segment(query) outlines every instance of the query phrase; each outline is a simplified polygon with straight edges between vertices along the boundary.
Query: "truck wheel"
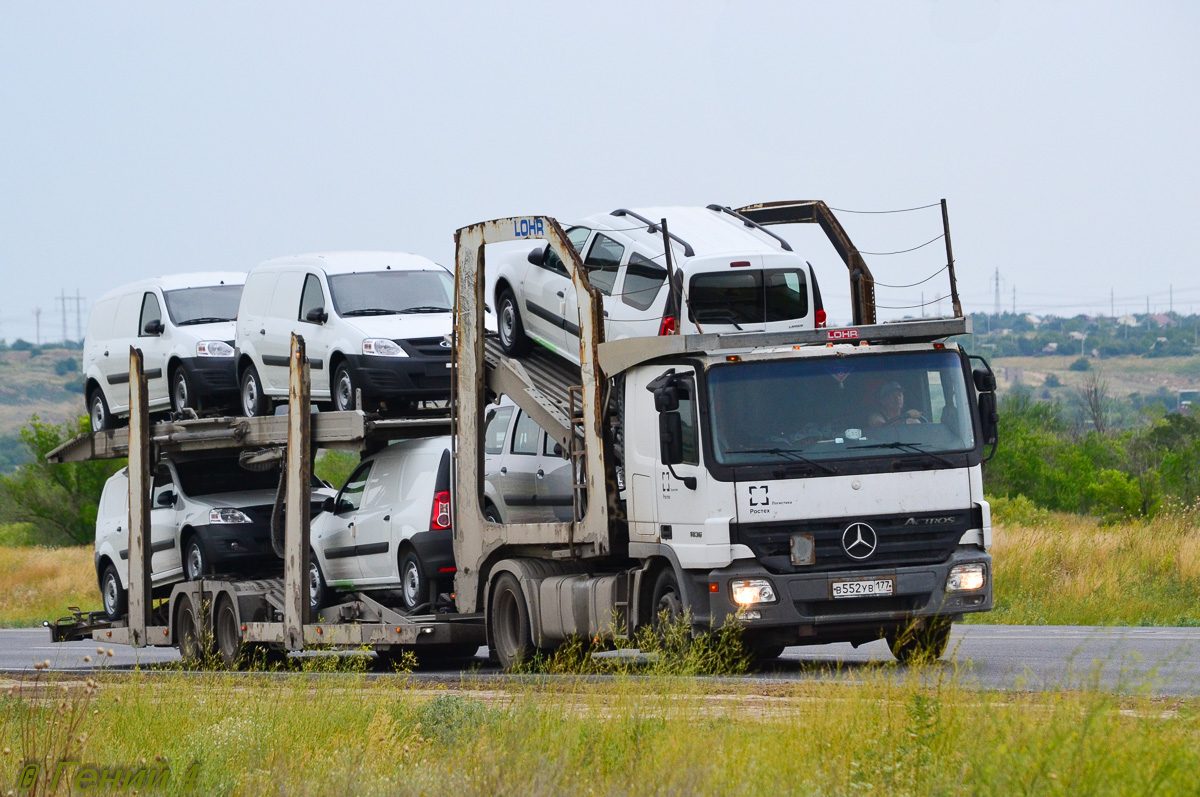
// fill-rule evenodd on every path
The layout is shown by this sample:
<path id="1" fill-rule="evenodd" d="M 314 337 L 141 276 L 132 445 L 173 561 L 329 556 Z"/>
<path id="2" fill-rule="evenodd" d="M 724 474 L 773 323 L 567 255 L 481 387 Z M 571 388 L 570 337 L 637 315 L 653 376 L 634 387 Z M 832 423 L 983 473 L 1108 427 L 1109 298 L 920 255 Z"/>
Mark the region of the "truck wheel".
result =
<path id="1" fill-rule="evenodd" d="M 497 578 L 492 594 L 487 621 L 490 626 L 493 645 L 500 664 L 506 671 L 531 658 L 535 650 L 533 643 L 529 615 L 522 589 L 516 577 L 509 573 L 503 573 Z"/>
<path id="2" fill-rule="evenodd" d="M 171 380 L 170 396 L 172 412 L 180 415 L 187 408 L 196 409 L 191 402 L 190 384 L 186 372 L 182 366 L 177 366 L 172 373 Z"/>
<path id="3" fill-rule="evenodd" d="M 404 609 L 411 612 L 428 601 L 428 584 L 419 557 L 414 551 L 409 551 L 400 562 L 401 594 L 401 601 Z"/>
<path id="4" fill-rule="evenodd" d="M 198 537 L 194 535 L 189 538 L 184 550 L 185 579 L 189 581 L 197 581 L 210 574 L 211 569 L 202 544 Z"/>
<path id="5" fill-rule="evenodd" d="M 679 620 L 683 614 L 683 607 L 681 594 L 673 567 L 667 566 L 660 572 L 655 581 L 650 605 L 653 613 L 651 620 L 652 627 L 660 631 Z"/>
<path id="6" fill-rule="evenodd" d="M 113 428 L 113 423 L 108 406 L 101 389 L 96 388 L 89 394 L 88 403 L 89 415 L 92 431 L 100 431 Z"/>
<path id="7" fill-rule="evenodd" d="M 893 655 L 900 663 L 909 664 L 935 661 L 943 655 L 948 645 L 952 623 L 942 618 L 930 618 L 922 628 L 905 627 L 889 631 L 886 638 Z"/>
<path id="8" fill-rule="evenodd" d="M 351 411 L 356 409 L 356 386 L 350 369 L 347 364 L 343 362 L 338 367 L 335 372 L 333 387 L 333 399 L 334 409 L 338 411 Z"/>
<path id="9" fill-rule="evenodd" d="M 508 356 L 519 356 L 528 352 L 530 342 L 524 331 L 517 302 L 511 289 L 505 288 L 500 294 L 497 304 L 497 323 L 500 343 L 503 350 Z"/>
<path id="10" fill-rule="evenodd" d="M 104 611 L 107 618 L 114 621 L 124 616 L 126 611 L 126 591 L 121 585 L 115 565 L 108 563 L 103 571 L 100 580 Z"/>
<path id="11" fill-rule="evenodd" d="M 262 382 L 254 365 L 250 364 L 242 374 L 240 386 L 241 405 L 243 414 L 248 417 L 263 416 L 270 414 L 270 403 L 262 390 Z"/>
<path id="12" fill-rule="evenodd" d="M 329 602 L 329 592 L 318 561 L 314 552 L 310 552 L 309 577 L 309 600 L 312 617 L 312 621 L 315 621 L 317 613 Z"/>
<path id="13" fill-rule="evenodd" d="M 236 611 L 228 597 L 222 597 L 219 604 L 215 619 L 215 633 L 217 650 L 225 666 L 230 669 L 238 669 L 245 661 L 246 646 L 242 642 L 240 627 Z"/>
<path id="14" fill-rule="evenodd" d="M 204 634 L 201 619 L 191 600 L 185 596 L 181 596 L 176 622 L 177 632 L 176 636 L 181 656 L 185 663 L 194 664 L 202 662 L 211 652 L 211 640 Z"/>

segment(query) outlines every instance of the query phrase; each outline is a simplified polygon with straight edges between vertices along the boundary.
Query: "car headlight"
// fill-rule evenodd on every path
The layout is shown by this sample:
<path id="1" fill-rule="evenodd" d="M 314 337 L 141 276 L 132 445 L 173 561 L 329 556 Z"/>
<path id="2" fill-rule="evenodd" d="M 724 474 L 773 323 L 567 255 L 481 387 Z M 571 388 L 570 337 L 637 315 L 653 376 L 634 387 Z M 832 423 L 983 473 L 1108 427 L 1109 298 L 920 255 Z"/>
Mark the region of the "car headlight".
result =
<path id="1" fill-rule="evenodd" d="M 215 508 L 209 511 L 209 523 L 214 524 L 252 523 L 252 519 L 239 509 L 227 507 Z"/>
<path id="2" fill-rule="evenodd" d="M 765 579 L 731 580 L 730 585 L 733 601 L 740 606 L 775 603 L 777 599 L 772 583 Z"/>
<path id="3" fill-rule="evenodd" d="M 975 564 L 966 564 L 955 566 L 950 572 L 946 586 L 947 592 L 958 592 L 978 590 L 984 586 L 986 581 L 986 566 L 980 562 Z"/>
<path id="4" fill-rule="evenodd" d="M 199 357 L 230 357 L 234 356 L 234 348 L 224 341 L 199 341 L 196 346 L 196 355 Z"/>
<path id="5" fill-rule="evenodd" d="M 384 338 L 364 339 L 362 346 L 362 354 L 369 355 L 393 357 L 408 357 L 407 353 L 397 344 L 392 340 Z"/>

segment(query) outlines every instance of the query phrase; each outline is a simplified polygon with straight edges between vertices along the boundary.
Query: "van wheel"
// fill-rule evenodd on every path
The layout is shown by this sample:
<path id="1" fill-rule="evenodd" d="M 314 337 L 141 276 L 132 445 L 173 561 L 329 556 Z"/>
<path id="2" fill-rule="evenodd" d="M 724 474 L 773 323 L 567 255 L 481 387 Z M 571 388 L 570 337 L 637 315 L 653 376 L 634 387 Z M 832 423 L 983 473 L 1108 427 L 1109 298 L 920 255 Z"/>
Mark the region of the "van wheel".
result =
<path id="1" fill-rule="evenodd" d="M 241 380 L 240 392 L 243 414 L 248 417 L 265 416 L 270 413 L 270 404 L 263 392 L 261 380 L 254 365 L 249 364 L 243 374 Z"/>
<path id="2" fill-rule="evenodd" d="M 344 362 L 339 364 L 335 372 L 333 387 L 333 397 L 334 409 L 338 411 L 352 411 L 356 409 L 356 387 L 350 367 Z"/>
<path id="3" fill-rule="evenodd" d="M 403 558 L 400 565 L 401 591 L 401 598 L 403 606 L 407 611 L 412 611 L 421 605 L 427 602 L 428 592 L 427 581 L 418 555 L 411 550 Z"/>
<path id="4" fill-rule="evenodd" d="M 503 350 L 508 356 L 519 356 L 528 352 L 530 343 L 529 339 L 525 334 L 517 302 L 511 289 L 505 288 L 501 293 L 497 303 L 497 323 L 500 343 Z"/>
<path id="5" fill-rule="evenodd" d="M 114 428 L 108 405 L 101 390 L 97 387 L 89 394 L 88 403 L 88 408 L 92 431 L 100 431 Z"/>
<path id="6" fill-rule="evenodd" d="M 108 563 L 102 573 L 100 580 L 103 607 L 107 618 L 114 621 L 123 617 L 126 612 L 126 591 L 121 585 L 118 573 L 114 564 Z"/>
<path id="7" fill-rule="evenodd" d="M 329 591 L 315 553 L 310 551 L 309 578 L 309 603 L 312 615 L 311 621 L 315 622 L 317 613 L 329 602 Z"/>
<path id="8" fill-rule="evenodd" d="M 504 522 L 497 508 L 493 505 L 489 503 L 484 506 L 483 515 L 486 520 L 493 523 L 501 524 Z"/>
<path id="9" fill-rule="evenodd" d="M 188 541 L 184 548 L 184 563 L 186 580 L 196 581 L 210 574 L 211 568 L 203 546 L 197 536 L 193 535 Z"/>
<path id="10" fill-rule="evenodd" d="M 511 573 L 505 572 L 497 578 L 491 598 L 489 614 L 487 620 L 491 627 L 492 642 L 500 665 L 507 670 L 531 658 L 535 650 L 533 643 L 529 614 L 519 582 Z"/>
<path id="11" fill-rule="evenodd" d="M 191 402 L 190 384 L 184 368 L 178 366 L 172 371 L 170 395 L 172 413 L 181 413 L 187 408 L 196 409 Z"/>

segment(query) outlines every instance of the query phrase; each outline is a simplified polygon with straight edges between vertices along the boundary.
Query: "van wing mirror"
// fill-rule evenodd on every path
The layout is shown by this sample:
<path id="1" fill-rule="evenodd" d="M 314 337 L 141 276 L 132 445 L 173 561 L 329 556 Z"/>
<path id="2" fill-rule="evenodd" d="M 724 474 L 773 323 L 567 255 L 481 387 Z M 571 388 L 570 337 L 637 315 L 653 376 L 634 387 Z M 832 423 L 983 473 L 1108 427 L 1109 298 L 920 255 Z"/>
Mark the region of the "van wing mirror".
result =
<path id="1" fill-rule="evenodd" d="M 335 498 L 326 496 L 321 504 L 321 511 L 327 513 L 333 514 L 335 507 Z"/>
<path id="2" fill-rule="evenodd" d="M 172 491 L 164 491 L 157 496 L 156 503 L 159 506 L 173 506 L 175 502 L 175 493 Z"/>
<path id="3" fill-rule="evenodd" d="M 539 267 L 545 265 L 549 248 L 548 246 L 540 246 L 531 250 L 527 256 L 528 262 Z"/>
<path id="4" fill-rule="evenodd" d="M 323 307 L 317 307 L 309 310 L 306 315 L 306 319 L 308 322 L 324 324 L 328 320 L 328 316 Z"/>
<path id="5" fill-rule="evenodd" d="M 143 329 L 144 333 L 148 335 L 156 336 L 160 335 L 165 331 L 165 327 L 160 319 L 156 319 L 146 323 Z"/>

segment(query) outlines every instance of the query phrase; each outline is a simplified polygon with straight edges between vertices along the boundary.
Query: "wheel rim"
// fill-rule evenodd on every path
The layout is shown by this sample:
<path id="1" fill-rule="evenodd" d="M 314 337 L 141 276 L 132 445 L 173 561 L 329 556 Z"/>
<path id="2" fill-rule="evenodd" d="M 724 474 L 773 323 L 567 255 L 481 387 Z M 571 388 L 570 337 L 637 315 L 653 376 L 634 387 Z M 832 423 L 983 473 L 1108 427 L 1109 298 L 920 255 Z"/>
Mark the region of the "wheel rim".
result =
<path id="1" fill-rule="evenodd" d="M 335 391 L 335 403 L 338 410 L 343 411 L 351 410 L 354 408 L 353 383 L 348 371 L 341 369 L 338 373 Z"/>
<path id="2" fill-rule="evenodd" d="M 203 555 L 197 543 L 193 542 L 189 544 L 186 560 L 189 580 L 197 580 L 203 573 L 204 566 L 203 559 Z"/>
<path id="3" fill-rule="evenodd" d="M 511 300 L 507 299 L 501 304 L 498 331 L 501 339 L 505 346 L 511 346 L 514 340 L 515 334 L 515 308 Z"/>
<path id="4" fill-rule="evenodd" d="M 103 595 L 104 605 L 106 612 L 112 616 L 116 613 L 118 595 L 117 580 L 114 574 L 110 572 L 105 579 Z"/>
<path id="5" fill-rule="evenodd" d="M 100 430 L 104 428 L 105 422 L 105 415 L 103 401 L 99 394 L 93 397 L 91 405 L 91 421 L 94 430 Z"/>
<path id="6" fill-rule="evenodd" d="M 179 412 L 188 406 L 188 395 L 187 382 L 184 375 L 181 371 L 176 374 L 174 382 L 173 397 L 175 405 L 175 411 Z"/>
<path id="7" fill-rule="evenodd" d="M 242 389 L 243 408 L 246 416 L 253 416 L 257 414 L 258 404 L 258 391 L 255 377 L 252 373 L 248 373 L 244 379 Z"/>
<path id="8" fill-rule="evenodd" d="M 310 605 L 314 608 L 318 606 L 321 590 L 321 578 L 319 566 L 315 561 L 310 562 L 309 577 Z"/>
<path id="9" fill-rule="evenodd" d="M 417 606 L 421 599 L 420 580 L 420 573 L 416 562 L 410 560 L 405 563 L 404 573 L 402 575 L 402 584 L 403 594 L 406 605 L 410 608 Z"/>

